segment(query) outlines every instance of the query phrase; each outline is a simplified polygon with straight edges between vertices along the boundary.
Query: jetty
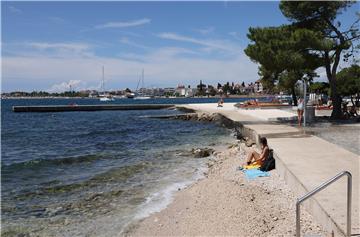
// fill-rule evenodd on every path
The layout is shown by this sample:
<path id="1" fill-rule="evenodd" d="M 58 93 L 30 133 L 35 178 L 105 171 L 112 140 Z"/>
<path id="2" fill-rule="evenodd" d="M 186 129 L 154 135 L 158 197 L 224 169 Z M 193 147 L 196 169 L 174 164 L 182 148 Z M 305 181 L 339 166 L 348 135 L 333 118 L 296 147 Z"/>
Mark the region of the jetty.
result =
<path id="1" fill-rule="evenodd" d="M 28 106 L 13 106 L 12 108 L 13 112 L 60 112 L 81 111 L 91 111 L 114 110 L 144 110 L 167 109 L 172 108 L 176 105 L 170 104 L 99 104 L 97 105 L 50 105 Z"/>
<path id="2" fill-rule="evenodd" d="M 343 171 L 349 171 L 352 175 L 352 227 L 351 234 L 360 234 L 360 215 L 359 210 L 360 196 L 359 192 L 360 182 L 359 172 L 360 166 L 360 159 L 359 155 L 353 153 L 337 145 L 331 143 L 310 133 L 306 133 L 302 128 L 291 126 L 283 121 L 294 119 L 295 114 L 290 111 L 278 109 L 265 109 L 247 110 L 234 107 L 234 103 L 225 103 L 223 107 L 217 107 L 217 104 L 196 104 L 178 105 L 177 108 L 200 113 L 219 114 L 233 121 L 238 127 L 243 136 L 249 137 L 259 145 L 259 137 L 267 137 L 270 148 L 274 150 L 274 157 L 276 160 L 276 169 L 295 194 L 299 198 L 311 191 L 318 186 L 339 173 Z M 347 179 L 344 177 L 304 202 L 302 205 L 323 227 L 328 233 L 332 233 L 336 236 L 346 236 L 347 199 L 346 195 L 347 191 Z"/>

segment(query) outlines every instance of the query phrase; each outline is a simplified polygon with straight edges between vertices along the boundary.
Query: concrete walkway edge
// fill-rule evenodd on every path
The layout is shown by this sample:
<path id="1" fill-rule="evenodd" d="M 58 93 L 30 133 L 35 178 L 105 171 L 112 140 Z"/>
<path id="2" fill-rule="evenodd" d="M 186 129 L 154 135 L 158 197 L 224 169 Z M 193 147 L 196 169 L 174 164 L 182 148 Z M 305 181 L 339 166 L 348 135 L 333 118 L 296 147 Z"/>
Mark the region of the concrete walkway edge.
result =
<path id="1" fill-rule="evenodd" d="M 194 112 L 213 114 L 217 113 L 234 122 L 241 134 L 253 140 L 259 147 L 259 138 L 262 136 L 268 137 L 269 146 L 274 149 L 274 156 L 276 160 L 276 168 L 281 176 L 290 187 L 298 198 L 301 197 L 321 184 L 336 175 L 341 171 L 350 171 L 353 176 L 352 226 L 352 234 L 360 234 L 359 215 L 359 161 L 359 156 L 336 145 L 330 143 L 318 137 L 307 134 L 297 128 L 282 124 L 271 122 L 278 120 L 287 120 L 286 116 L 291 117 L 282 111 L 277 112 L 276 110 L 270 111 L 247 111 L 234 109 L 232 104 L 224 104 L 224 108 L 216 108 L 216 104 L 192 104 L 178 106 Z M 309 212 L 328 233 L 332 233 L 336 236 L 345 236 L 346 225 L 345 221 L 346 205 L 346 176 L 303 203 L 301 206 Z M 281 115 L 279 119 L 275 118 L 277 114 Z M 264 121 L 264 114 L 267 119 Z"/>

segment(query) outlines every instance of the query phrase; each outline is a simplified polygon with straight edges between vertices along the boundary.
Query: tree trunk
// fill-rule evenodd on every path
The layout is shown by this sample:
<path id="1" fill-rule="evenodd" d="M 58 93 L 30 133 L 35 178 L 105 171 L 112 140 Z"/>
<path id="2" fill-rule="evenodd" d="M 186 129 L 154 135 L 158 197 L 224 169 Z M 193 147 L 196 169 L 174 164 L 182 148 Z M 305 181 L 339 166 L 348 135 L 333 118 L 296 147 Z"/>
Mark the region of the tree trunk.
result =
<path id="1" fill-rule="evenodd" d="M 297 103 L 297 98 L 295 92 L 295 86 L 292 86 L 291 91 L 292 95 L 293 105 L 295 106 L 299 105 Z"/>
<path id="2" fill-rule="evenodd" d="M 350 96 L 351 102 L 353 107 L 356 107 L 353 96 Z"/>
<path id="3" fill-rule="evenodd" d="M 331 69 L 331 62 L 328 51 L 325 51 L 325 65 L 327 77 L 330 85 L 331 93 L 331 98 L 333 106 L 333 110 L 331 116 L 332 119 L 341 119 L 343 116 L 341 108 L 341 104 L 342 100 L 341 96 L 339 95 L 337 91 L 336 74 L 337 67 L 339 63 L 341 51 L 337 50 L 335 54 L 335 61 Z"/>
<path id="4" fill-rule="evenodd" d="M 336 80 L 336 76 L 334 75 L 331 76 L 333 77 L 329 80 L 330 84 L 331 92 L 331 97 L 333 106 L 333 110 L 331 116 L 332 119 L 341 119 L 342 117 L 342 112 L 341 107 L 342 99 L 340 95 L 339 95 L 337 91 Z"/>

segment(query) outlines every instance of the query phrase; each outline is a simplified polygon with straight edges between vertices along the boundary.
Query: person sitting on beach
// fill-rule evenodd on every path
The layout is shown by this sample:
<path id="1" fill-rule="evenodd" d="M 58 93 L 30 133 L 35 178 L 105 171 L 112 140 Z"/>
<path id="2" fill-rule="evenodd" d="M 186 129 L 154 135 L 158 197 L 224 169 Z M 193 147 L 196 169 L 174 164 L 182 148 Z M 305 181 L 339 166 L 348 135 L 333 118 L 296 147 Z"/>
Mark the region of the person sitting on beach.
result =
<path id="1" fill-rule="evenodd" d="M 268 156 L 270 151 L 268 146 L 267 144 L 267 140 L 265 137 L 261 137 L 263 138 L 260 138 L 261 149 L 261 153 L 260 154 L 254 150 L 251 151 L 248 156 L 246 161 L 246 165 L 260 165 L 260 167 Z"/>

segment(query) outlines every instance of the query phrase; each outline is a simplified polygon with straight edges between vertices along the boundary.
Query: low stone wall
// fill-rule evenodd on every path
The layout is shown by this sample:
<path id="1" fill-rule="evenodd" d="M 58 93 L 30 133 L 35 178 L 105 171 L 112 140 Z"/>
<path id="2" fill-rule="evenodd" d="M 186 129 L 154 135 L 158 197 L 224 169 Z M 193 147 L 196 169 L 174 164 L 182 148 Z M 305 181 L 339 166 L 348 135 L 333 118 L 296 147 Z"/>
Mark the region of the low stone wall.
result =
<path id="1" fill-rule="evenodd" d="M 200 121 L 207 122 L 214 122 L 220 124 L 225 127 L 231 129 L 235 128 L 240 127 L 243 125 L 230 119 L 218 113 L 211 113 L 213 114 L 207 113 L 199 113 L 201 112 L 195 113 L 191 110 L 187 110 L 187 111 L 192 113 L 189 113 L 180 115 L 176 115 L 172 118 L 186 120 Z M 182 110 L 180 111 L 185 111 L 183 110 Z"/>

